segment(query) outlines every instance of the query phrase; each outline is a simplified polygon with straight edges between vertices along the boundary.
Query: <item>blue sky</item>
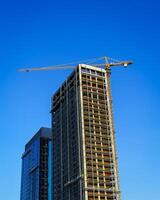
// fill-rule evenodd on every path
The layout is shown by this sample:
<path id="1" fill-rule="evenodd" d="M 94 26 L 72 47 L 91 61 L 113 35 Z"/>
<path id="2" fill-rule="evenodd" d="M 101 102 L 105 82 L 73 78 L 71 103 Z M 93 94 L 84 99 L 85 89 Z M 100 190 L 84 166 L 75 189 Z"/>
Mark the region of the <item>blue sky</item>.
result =
<path id="1" fill-rule="evenodd" d="M 17 68 L 55 65 L 72 61 L 107 55 L 116 59 L 131 59 L 135 62 L 130 68 L 126 69 L 121 68 L 113 69 L 112 74 L 112 81 L 113 103 L 115 122 L 118 153 L 119 160 L 120 182 L 123 200 L 135 200 L 160 199 L 159 185 L 160 175 L 159 171 L 160 165 L 160 161 L 159 157 L 160 149 L 160 129 L 159 116 L 160 110 L 159 106 L 160 98 L 159 92 L 160 88 L 160 71 L 159 67 L 160 59 L 159 55 L 160 45 L 160 25 L 159 27 L 160 15 L 159 13 L 160 7 L 158 0 L 146 1 L 108 0 L 86 0 L 76 1 L 72 0 L 50 1 L 10 1 L 1 1 L 0 12 L 0 89 L 1 93 L 0 104 L 0 120 L 1 124 L 0 129 L 1 134 L 0 157 L 0 199 L 9 200 L 19 200 L 20 188 L 21 162 L 21 155 L 24 149 L 24 145 L 41 126 L 50 126 L 51 122 L 49 113 L 50 109 L 51 96 L 69 74 L 71 70 L 25 73 L 16 73 Z"/>

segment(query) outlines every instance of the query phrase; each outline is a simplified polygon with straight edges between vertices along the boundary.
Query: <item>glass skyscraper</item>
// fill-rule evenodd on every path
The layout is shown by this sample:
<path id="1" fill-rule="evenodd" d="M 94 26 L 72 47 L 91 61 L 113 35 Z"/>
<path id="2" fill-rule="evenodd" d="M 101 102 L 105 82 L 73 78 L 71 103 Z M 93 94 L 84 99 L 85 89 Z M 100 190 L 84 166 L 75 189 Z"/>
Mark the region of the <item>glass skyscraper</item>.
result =
<path id="1" fill-rule="evenodd" d="M 22 156 L 22 168 L 21 187 L 21 191 L 20 200 L 51 200 L 51 129 L 42 127 L 25 146 L 25 151 Z"/>

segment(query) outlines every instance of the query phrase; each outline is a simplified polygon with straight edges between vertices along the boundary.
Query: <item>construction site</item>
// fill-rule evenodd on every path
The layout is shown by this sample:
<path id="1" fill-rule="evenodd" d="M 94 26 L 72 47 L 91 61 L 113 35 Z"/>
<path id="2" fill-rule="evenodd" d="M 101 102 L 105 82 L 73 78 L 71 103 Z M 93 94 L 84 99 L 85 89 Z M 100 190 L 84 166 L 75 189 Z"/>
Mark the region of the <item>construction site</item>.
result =
<path id="1" fill-rule="evenodd" d="M 19 72 L 29 72 L 39 70 L 52 70 L 73 68 L 73 71 L 57 90 L 52 97 L 51 115 L 52 117 L 52 195 L 50 195 L 52 200 L 121 200 L 119 179 L 119 175 L 117 157 L 115 136 L 114 123 L 112 109 L 112 99 L 110 79 L 111 71 L 111 67 L 126 67 L 132 63 L 132 61 L 119 61 L 106 57 L 100 58 L 77 63 L 76 65 L 72 63 L 50 67 L 20 69 Z"/>

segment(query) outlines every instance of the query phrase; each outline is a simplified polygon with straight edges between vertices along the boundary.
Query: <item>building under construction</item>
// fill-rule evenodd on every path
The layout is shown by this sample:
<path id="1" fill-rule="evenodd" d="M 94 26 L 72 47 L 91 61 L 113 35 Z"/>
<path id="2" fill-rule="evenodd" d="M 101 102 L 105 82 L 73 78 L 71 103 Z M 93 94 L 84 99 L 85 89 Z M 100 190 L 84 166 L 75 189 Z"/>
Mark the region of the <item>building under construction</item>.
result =
<path id="1" fill-rule="evenodd" d="M 115 138 L 112 111 L 112 101 L 110 89 L 110 69 L 107 70 L 92 66 L 83 64 L 79 64 L 74 70 L 53 96 L 52 101 L 52 120 L 53 136 L 52 183 L 52 196 L 53 200 L 120 200 L 120 196 L 118 176 L 118 170 L 116 157 Z"/>

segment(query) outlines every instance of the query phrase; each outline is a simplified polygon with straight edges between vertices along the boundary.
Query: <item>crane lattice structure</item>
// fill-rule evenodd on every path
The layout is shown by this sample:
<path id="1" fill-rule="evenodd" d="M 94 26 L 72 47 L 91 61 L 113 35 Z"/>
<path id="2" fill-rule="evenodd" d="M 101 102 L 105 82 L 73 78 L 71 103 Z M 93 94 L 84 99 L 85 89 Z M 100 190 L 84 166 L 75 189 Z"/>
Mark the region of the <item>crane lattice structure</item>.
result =
<path id="1" fill-rule="evenodd" d="M 104 57 L 94 58 L 93 59 L 81 60 L 69 63 L 58 65 L 43 67 L 26 68 L 22 68 L 17 70 L 19 72 L 26 72 L 39 71 L 44 70 L 42 71 L 49 70 L 53 70 L 66 69 L 75 68 L 75 65 L 78 65 L 79 63 L 90 64 L 92 66 L 104 68 L 108 70 L 110 70 L 112 66 L 113 67 L 121 66 L 126 67 L 134 62 L 130 61 L 122 61 L 116 60 L 112 58 L 105 56 Z"/>

